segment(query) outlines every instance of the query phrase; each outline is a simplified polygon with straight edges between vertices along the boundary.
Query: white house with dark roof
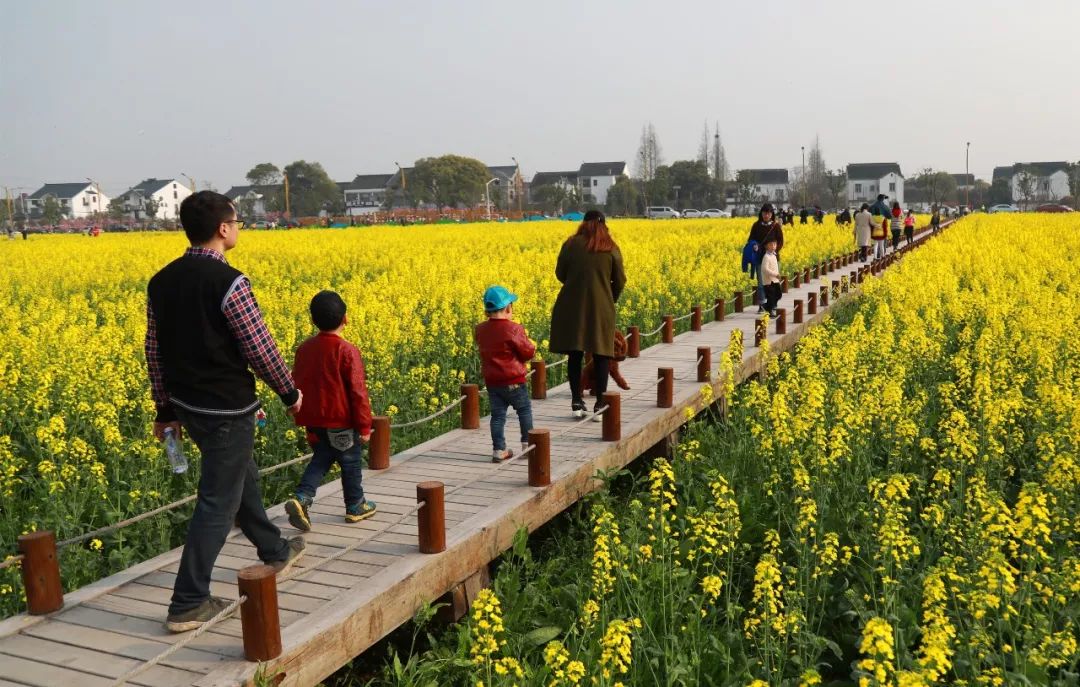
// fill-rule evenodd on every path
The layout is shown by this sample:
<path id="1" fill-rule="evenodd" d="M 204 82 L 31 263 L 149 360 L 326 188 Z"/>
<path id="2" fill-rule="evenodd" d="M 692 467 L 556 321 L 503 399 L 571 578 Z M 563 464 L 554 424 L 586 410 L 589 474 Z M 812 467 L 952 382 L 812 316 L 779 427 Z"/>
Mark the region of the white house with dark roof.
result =
<path id="1" fill-rule="evenodd" d="M 1069 181 L 1069 164 L 1063 161 L 1052 162 L 1016 163 L 1012 166 L 994 167 L 993 180 L 1003 178 L 1008 181 L 1014 202 L 1025 200 L 1021 187 L 1023 180 L 1022 172 L 1033 177 L 1033 186 L 1031 195 L 1027 200 L 1035 202 L 1053 202 L 1070 195 Z"/>
<path id="2" fill-rule="evenodd" d="M 848 202 L 854 206 L 864 202 L 873 203 L 879 194 L 884 194 L 888 196 L 890 204 L 895 201 L 904 206 L 904 179 L 898 163 L 855 163 L 847 165 L 847 192 Z"/>
<path id="3" fill-rule="evenodd" d="M 623 160 L 614 162 L 586 162 L 581 165 L 577 173 L 577 180 L 582 199 L 588 201 L 591 196 L 591 202 L 600 205 L 605 205 L 608 192 L 618 178 L 626 173 L 626 164 Z"/>
<path id="4" fill-rule="evenodd" d="M 225 194 L 237 207 L 242 217 L 266 217 L 269 210 L 269 199 L 282 190 L 282 184 L 272 184 L 264 186 L 257 186 L 247 185 L 231 187 Z"/>
<path id="5" fill-rule="evenodd" d="M 89 217 L 98 212 L 104 213 L 108 211 L 110 198 L 102 193 L 89 182 L 76 182 L 74 183 L 64 183 L 46 184 L 29 196 L 27 200 L 29 212 L 34 216 L 39 216 L 44 206 L 46 198 L 51 197 L 55 198 L 59 204 L 62 212 L 66 217 L 74 219 Z"/>
<path id="6" fill-rule="evenodd" d="M 119 197 L 123 205 L 124 212 L 138 219 L 147 217 L 146 207 L 149 200 L 153 199 L 157 204 L 156 218 L 174 220 L 179 219 L 179 207 L 183 200 L 193 193 L 187 186 L 175 179 L 164 179 L 150 178 L 131 188 Z"/>
<path id="7" fill-rule="evenodd" d="M 534 176 L 529 185 L 529 203 L 533 202 L 533 198 L 536 197 L 536 192 L 543 187 L 552 186 L 559 187 L 568 192 L 572 189 L 579 190 L 578 175 L 578 170 L 570 170 L 572 171 L 550 172 L 537 172 Z"/>
<path id="8" fill-rule="evenodd" d="M 753 188 L 754 203 L 761 201 L 767 201 L 775 203 L 784 203 L 788 201 L 789 173 L 787 169 L 775 168 L 764 168 L 760 169 L 748 169 L 738 170 L 736 174 L 736 180 L 746 180 Z M 729 203 L 735 203 L 737 193 L 738 183 L 728 185 Z"/>
<path id="9" fill-rule="evenodd" d="M 343 193 L 346 215 L 359 215 L 372 213 L 378 211 L 385 202 L 388 187 L 395 174 L 358 174 L 351 182 L 338 182 Z"/>

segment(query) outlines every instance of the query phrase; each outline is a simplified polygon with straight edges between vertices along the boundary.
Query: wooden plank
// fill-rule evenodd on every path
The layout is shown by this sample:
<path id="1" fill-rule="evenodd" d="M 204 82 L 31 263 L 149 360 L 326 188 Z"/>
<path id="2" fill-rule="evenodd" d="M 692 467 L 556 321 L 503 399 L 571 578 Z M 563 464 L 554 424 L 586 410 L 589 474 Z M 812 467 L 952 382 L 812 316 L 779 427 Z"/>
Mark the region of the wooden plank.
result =
<path id="1" fill-rule="evenodd" d="M 55 624 L 68 624 L 105 630 L 130 637 L 160 642 L 169 646 L 187 635 L 169 632 L 158 618 L 153 620 L 129 615 L 123 615 L 83 605 L 69 610 L 56 618 Z M 219 655 L 226 659 L 235 660 L 243 660 L 243 650 L 242 645 L 237 637 L 208 632 L 193 640 L 184 651 L 189 649 Z M 54 623 L 46 623 L 26 632 L 44 631 Z"/>
<path id="2" fill-rule="evenodd" d="M 86 675 L 116 678 L 141 665 L 146 659 L 134 659 L 101 651 L 21 634 L 6 638 L 0 648 L 3 654 L 33 661 L 42 667 L 53 666 L 74 670 Z M 152 687 L 175 687 L 189 685 L 207 672 L 210 666 L 203 666 L 201 670 L 195 671 L 158 665 L 132 679 L 131 684 Z M 168 648 L 159 644 L 158 653 Z"/>
<path id="3" fill-rule="evenodd" d="M 138 583 L 130 583 L 116 590 L 115 595 L 135 600 L 155 602 L 167 606 L 172 596 L 172 588 L 152 586 Z M 279 609 L 288 610 L 303 613 L 311 613 L 323 605 L 323 600 L 300 596 L 279 591 L 278 598 Z M 211 590 L 214 595 L 231 600 L 239 597 L 238 591 L 235 586 L 211 582 Z"/>
<path id="4" fill-rule="evenodd" d="M 115 594 L 109 594 L 86 602 L 84 606 L 98 609 L 122 615 L 128 615 L 153 621 L 163 625 L 167 616 L 167 604 L 155 603 L 126 597 Z M 238 638 L 242 636 L 239 620 L 230 619 L 214 625 L 208 632 Z M 292 614 L 294 618 L 301 614 Z M 286 624 L 283 615 L 282 624 Z"/>
<path id="5" fill-rule="evenodd" d="M 278 592 L 321 600 L 328 600 L 334 598 L 346 588 L 339 587 L 328 587 L 309 580 L 303 582 L 295 581 L 282 582 L 278 587 Z M 236 571 L 216 569 L 212 572 L 210 590 L 212 595 L 224 598 L 239 598 L 236 577 Z M 175 580 L 175 574 L 163 571 L 159 571 L 139 578 L 138 583 L 166 589 L 172 591 Z"/>
<path id="6" fill-rule="evenodd" d="M 80 671 L 41 663 L 5 654 L 0 657 L 0 661 L 7 679 L 15 680 L 18 684 L 36 687 L 56 687 L 60 685 L 69 685 L 83 687 L 110 687 L 114 680 L 106 677 L 89 675 Z"/>

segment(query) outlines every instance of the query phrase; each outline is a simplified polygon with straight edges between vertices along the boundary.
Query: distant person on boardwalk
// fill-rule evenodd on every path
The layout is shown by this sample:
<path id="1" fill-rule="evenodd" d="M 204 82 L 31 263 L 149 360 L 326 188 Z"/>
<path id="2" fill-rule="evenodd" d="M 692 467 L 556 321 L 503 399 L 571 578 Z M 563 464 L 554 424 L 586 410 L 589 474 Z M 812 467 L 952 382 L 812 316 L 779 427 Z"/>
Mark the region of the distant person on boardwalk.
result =
<path id="1" fill-rule="evenodd" d="M 854 216 L 854 229 L 856 242 L 859 248 L 860 256 L 860 261 L 866 262 L 870 254 L 870 250 L 872 235 L 872 226 L 875 220 L 869 210 L 869 204 L 863 203 L 860 209 Z"/>
<path id="2" fill-rule="evenodd" d="M 808 209 L 805 207 L 801 209 L 799 214 L 800 218 L 800 224 L 807 224 L 808 215 L 809 215 Z"/>
<path id="3" fill-rule="evenodd" d="M 881 218 L 887 218 L 890 214 L 891 210 L 887 202 L 888 196 L 884 194 L 879 194 L 874 204 L 870 206 L 870 211 L 872 215 L 878 218 L 880 223 Z"/>
<path id="4" fill-rule="evenodd" d="M 559 253 L 555 273 L 562 285 L 552 310 L 550 350 L 568 355 L 568 379 L 572 393 L 571 411 L 574 417 L 583 417 L 587 414 L 580 384 L 580 379 L 585 351 L 592 353 L 595 375 L 593 388 L 597 398 L 593 412 L 601 407 L 609 375 L 609 360 L 614 356 L 615 322 L 615 304 L 622 292 L 626 281 L 621 253 L 610 235 L 603 212 L 591 209 L 585 215 L 576 233 L 565 241 Z M 600 415 L 593 420 L 601 421 Z"/>
<path id="5" fill-rule="evenodd" d="M 482 299 L 487 320 L 476 326 L 474 335 L 479 351 L 482 373 L 489 397 L 491 408 L 490 431 L 493 445 L 492 462 L 503 462 L 515 454 L 507 448 L 504 433 L 508 407 L 513 407 L 517 415 L 520 428 L 520 441 L 523 452 L 527 447 L 528 433 L 533 427 L 532 408 L 528 389 L 526 363 L 534 357 L 536 350 L 522 325 L 513 321 L 512 305 L 519 297 L 497 284 L 485 290 Z"/>
<path id="6" fill-rule="evenodd" d="M 909 209 L 906 214 L 904 220 L 904 232 L 906 245 L 911 245 L 913 242 L 915 223 L 915 216 L 913 211 Z"/>
<path id="7" fill-rule="evenodd" d="M 190 521 L 165 625 L 174 633 L 196 629 L 222 611 L 230 602 L 210 595 L 211 571 L 234 522 L 254 545 L 260 559 L 281 574 L 303 554 L 303 538 L 284 539 L 266 514 L 260 492 L 258 470 L 254 460 L 255 412 L 260 406 L 251 369 L 279 396 L 291 415 L 301 410 L 302 398 L 263 319 L 247 277 L 227 263 L 224 254 L 236 246 L 242 225 L 235 206 L 224 194 L 202 190 L 186 198 L 180 206 L 180 220 L 191 246 L 149 280 L 145 356 L 157 413 L 152 433 L 160 441 L 169 427 L 179 436 L 184 427 L 202 454 L 202 469 L 195 508 Z"/>
<path id="8" fill-rule="evenodd" d="M 774 319 L 777 315 L 776 307 L 782 295 L 781 279 L 777 254 L 777 241 L 771 237 L 766 240 L 765 247 L 765 253 L 762 258 L 761 269 L 765 286 L 766 299 L 764 303 L 764 309 Z"/>
<path id="9" fill-rule="evenodd" d="M 764 312 L 766 299 L 765 288 L 765 282 L 760 267 L 760 262 L 765 252 L 765 244 L 770 238 L 776 242 L 777 260 L 779 260 L 779 250 L 783 247 L 784 237 L 782 225 L 774 217 L 774 208 L 770 203 L 764 203 L 759 211 L 758 220 L 752 225 L 748 239 L 748 243 L 752 241 L 756 243 L 757 251 L 757 261 L 759 265 L 757 272 L 759 313 Z"/>
<path id="10" fill-rule="evenodd" d="M 935 206 L 932 213 L 931 220 L 931 227 L 933 232 L 935 233 L 939 232 L 941 220 L 939 208 Z"/>
<path id="11" fill-rule="evenodd" d="M 312 455 L 292 498 L 286 501 L 285 508 L 291 526 L 306 532 L 311 530 L 309 510 L 323 478 L 335 463 L 340 466 L 346 522 L 355 523 L 373 516 L 377 508 L 375 503 L 365 497 L 362 482 L 362 469 L 365 446 L 369 443 L 372 429 L 372 414 L 366 380 L 364 361 L 358 348 L 341 336 L 348 322 L 345 303 L 338 293 L 324 290 L 314 295 L 309 306 L 311 320 L 320 333 L 303 341 L 296 351 L 293 372 L 297 385 L 307 391 L 303 406 L 294 418 L 296 425 L 305 427 Z"/>
<path id="12" fill-rule="evenodd" d="M 895 252 L 899 246 L 903 219 L 902 218 L 903 213 L 899 202 L 894 202 L 891 212 L 891 235 L 893 251 Z"/>
<path id="13" fill-rule="evenodd" d="M 837 220 L 837 224 L 849 225 L 852 221 L 852 215 L 850 209 L 845 207 L 839 214 Z"/>
<path id="14" fill-rule="evenodd" d="M 819 205 L 814 205 L 814 218 L 816 224 L 823 224 L 824 218 L 824 212 Z"/>

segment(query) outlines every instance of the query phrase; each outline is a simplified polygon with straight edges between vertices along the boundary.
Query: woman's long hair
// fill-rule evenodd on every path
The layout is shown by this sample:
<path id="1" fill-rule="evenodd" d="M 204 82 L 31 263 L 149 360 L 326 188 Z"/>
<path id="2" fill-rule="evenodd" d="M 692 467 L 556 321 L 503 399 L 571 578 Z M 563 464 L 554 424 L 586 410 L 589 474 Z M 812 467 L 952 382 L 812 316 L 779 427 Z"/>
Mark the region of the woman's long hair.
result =
<path id="1" fill-rule="evenodd" d="M 615 249 L 616 245 L 608 230 L 603 213 L 591 211 L 586 214 L 575 235 L 585 237 L 587 250 L 594 253 L 603 252 L 610 252 Z"/>

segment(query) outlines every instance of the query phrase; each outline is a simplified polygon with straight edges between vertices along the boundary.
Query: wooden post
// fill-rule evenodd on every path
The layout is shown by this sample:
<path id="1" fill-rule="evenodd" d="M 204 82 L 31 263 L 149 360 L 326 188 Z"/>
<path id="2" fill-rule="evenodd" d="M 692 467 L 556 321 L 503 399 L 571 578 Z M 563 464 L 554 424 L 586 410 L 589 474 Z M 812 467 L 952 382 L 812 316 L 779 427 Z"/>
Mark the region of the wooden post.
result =
<path id="1" fill-rule="evenodd" d="M 737 291 L 733 293 L 734 301 L 734 312 L 739 313 L 743 312 L 744 308 L 743 293 L 742 291 Z"/>
<path id="2" fill-rule="evenodd" d="M 702 310 L 703 306 L 701 304 L 697 304 L 692 308 L 691 323 L 691 331 L 698 332 L 702 330 Z"/>
<path id="3" fill-rule="evenodd" d="M 754 343 L 755 347 L 760 347 L 762 342 L 766 339 L 766 330 L 764 318 L 757 318 L 755 321 L 755 338 Z"/>
<path id="4" fill-rule="evenodd" d="M 775 332 L 779 335 L 786 334 L 786 309 L 782 308 L 778 308 L 775 328 Z"/>
<path id="5" fill-rule="evenodd" d="M 372 420 L 372 433 L 369 445 L 368 469 L 375 470 L 382 470 L 390 467 L 390 454 L 391 424 L 389 416 L 374 416 Z"/>
<path id="6" fill-rule="evenodd" d="M 674 319 L 672 315 L 665 315 L 663 319 L 662 336 L 662 343 L 669 344 L 673 343 L 673 337 Z"/>
<path id="7" fill-rule="evenodd" d="M 789 288 L 788 279 L 785 275 L 781 279 L 781 283 L 782 293 L 788 293 Z"/>
<path id="8" fill-rule="evenodd" d="M 862 284 L 864 280 L 866 268 L 861 266 L 857 271 L 857 283 Z"/>
<path id="9" fill-rule="evenodd" d="M 810 274 L 811 272 L 809 268 L 805 268 L 803 272 L 803 280 L 802 280 L 804 284 L 809 283 L 811 280 Z"/>
<path id="10" fill-rule="evenodd" d="M 479 389 L 477 384 L 462 384 L 460 387 L 460 392 L 465 398 L 461 406 L 461 429 L 472 430 L 479 429 Z"/>
<path id="11" fill-rule="evenodd" d="M 267 564 L 255 564 L 237 571 L 237 581 L 239 594 L 247 598 L 240 606 L 244 655 L 247 660 L 254 662 L 271 660 L 282 654 L 282 648 L 275 569 Z"/>
<path id="12" fill-rule="evenodd" d="M 841 284 L 840 280 L 832 280 L 832 289 L 831 296 L 836 298 L 841 292 L 840 288 Z"/>
<path id="13" fill-rule="evenodd" d="M 626 337 L 628 350 L 627 353 L 627 357 L 632 358 L 636 358 L 640 356 L 640 330 L 638 326 L 630 326 Z"/>
<path id="14" fill-rule="evenodd" d="M 812 292 L 807 297 L 807 315 L 817 315 L 817 294 Z"/>
<path id="15" fill-rule="evenodd" d="M 714 312 L 714 322 L 720 322 L 724 321 L 726 314 L 726 304 L 725 299 L 721 298 L 715 299 Z"/>
<path id="16" fill-rule="evenodd" d="M 793 324 L 800 324 L 803 322 L 804 302 L 802 299 L 795 299 L 793 305 L 793 316 L 792 320 Z"/>
<path id="17" fill-rule="evenodd" d="M 801 273 L 797 271 L 794 276 L 792 287 L 796 288 L 800 288 L 802 283 L 802 277 Z"/>
<path id="18" fill-rule="evenodd" d="M 819 278 L 819 267 L 816 263 L 812 268 L 811 273 L 813 279 L 815 280 Z"/>
<path id="19" fill-rule="evenodd" d="M 436 481 L 429 481 L 416 484 L 417 500 L 423 504 L 417 513 L 418 519 L 418 526 L 419 548 L 421 552 L 430 554 L 442 552 L 446 549 L 445 524 L 444 483 Z"/>
<path id="20" fill-rule="evenodd" d="M 757 287 L 752 290 L 751 302 L 752 301 L 751 305 L 761 305 L 760 300 L 760 291 Z"/>
<path id="21" fill-rule="evenodd" d="M 603 403 L 607 407 L 602 416 L 602 439 L 607 442 L 618 441 L 621 437 L 621 420 L 620 416 L 621 406 L 621 398 L 619 393 L 611 392 L 605 392 L 602 397 Z"/>
<path id="22" fill-rule="evenodd" d="M 849 272 L 849 288 L 853 288 L 857 284 L 858 270 L 854 270 Z"/>
<path id="23" fill-rule="evenodd" d="M 64 604 L 55 536 L 53 531 L 37 531 L 18 536 L 18 550 L 24 557 L 21 563 L 21 574 L 27 601 L 28 613 L 32 615 L 43 615 L 60 609 Z"/>
<path id="24" fill-rule="evenodd" d="M 550 431 L 546 429 L 531 429 L 528 433 L 528 444 L 534 448 L 528 455 L 528 484 L 533 487 L 542 487 L 550 484 Z"/>
<path id="25" fill-rule="evenodd" d="M 658 368 L 658 377 L 660 381 L 657 387 L 657 407 L 662 408 L 671 408 L 673 405 L 673 393 L 674 371 L 672 367 L 666 367 L 662 368 Z"/>
<path id="26" fill-rule="evenodd" d="M 819 298 L 819 302 L 822 308 L 827 307 L 829 302 L 829 288 L 827 285 L 823 285 L 820 287 Z"/>
<path id="27" fill-rule="evenodd" d="M 542 400 L 546 398 L 546 362 L 542 360 L 533 360 L 531 363 L 532 368 L 531 387 L 531 398 L 535 400 Z"/>
<path id="28" fill-rule="evenodd" d="M 697 347 L 697 382 L 704 382 L 708 381 L 710 377 L 711 361 L 711 348 L 707 346 Z"/>

